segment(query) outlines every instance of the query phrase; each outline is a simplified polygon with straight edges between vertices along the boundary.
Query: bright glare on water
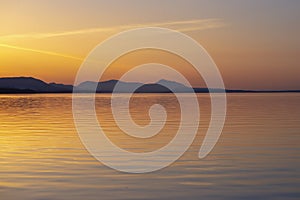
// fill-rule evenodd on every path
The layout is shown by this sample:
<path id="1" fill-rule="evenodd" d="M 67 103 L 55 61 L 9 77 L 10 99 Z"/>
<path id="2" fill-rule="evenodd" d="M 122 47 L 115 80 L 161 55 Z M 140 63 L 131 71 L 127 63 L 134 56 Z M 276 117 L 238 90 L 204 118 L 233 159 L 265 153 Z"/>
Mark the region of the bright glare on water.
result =
<path id="1" fill-rule="evenodd" d="M 189 150 L 176 162 L 170 166 L 156 172 L 145 174 L 131 174 L 123 173 L 110 169 L 93 158 L 85 149 L 78 136 L 74 125 L 72 111 L 72 94 L 3 95 L 0 96 L 0 199 L 38 199 L 45 200 L 68 199 L 72 200 L 81 199 L 206 199 L 300 199 L 300 93 L 279 93 L 277 94 L 228 94 L 228 107 L 226 123 L 221 136 L 213 151 L 204 159 L 198 159 L 198 152 L 207 129 L 210 118 L 210 99 L 208 94 L 197 94 L 201 111 L 200 127 L 197 136 Z M 156 103 L 162 104 L 166 108 L 168 115 L 166 124 L 159 134 L 147 139 L 139 139 L 131 137 L 121 132 L 114 122 L 111 112 L 110 94 L 98 94 L 96 98 L 96 105 L 99 122 L 108 136 L 116 145 L 129 151 L 138 152 L 149 152 L 166 145 L 175 136 L 180 120 L 180 108 L 173 94 L 135 94 L 131 101 L 130 108 L 131 114 L 136 123 L 142 126 L 149 123 L 148 111 L 150 106 Z M 120 160 L 121 164 L 126 164 L 126 160 Z M 120 94 L 117 99 L 127 94 Z"/>

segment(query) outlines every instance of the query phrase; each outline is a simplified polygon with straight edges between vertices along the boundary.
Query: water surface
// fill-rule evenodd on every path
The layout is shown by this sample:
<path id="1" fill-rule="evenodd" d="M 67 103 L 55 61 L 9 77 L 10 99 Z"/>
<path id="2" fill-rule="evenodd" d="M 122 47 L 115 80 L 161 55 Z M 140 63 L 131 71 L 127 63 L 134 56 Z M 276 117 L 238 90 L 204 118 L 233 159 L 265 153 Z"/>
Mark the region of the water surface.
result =
<path id="1" fill-rule="evenodd" d="M 194 142 L 187 152 L 174 164 L 157 172 L 145 174 L 130 174 L 118 172 L 103 165 L 92 157 L 85 149 L 78 136 L 73 122 L 72 109 L 72 94 L 0 95 L 0 199 L 120 199 L 256 199 L 300 199 L 300 144 L 300 93 L 291 94 L 279 93 L 277 94 L 228 94 L 228 109 L 227 118 L 223 132 L 217 144 L 211 153 L 204 159 L 198 159 L 198 152 L 209 122 L 210 114 L 210 102 L 208 94 L 198 94 L 201 112 L 201 120 L 198 134 Z M 110 139 L 119 146 L 132 152 L 149 152 L 161 147 L 168 143 L 176 133 L 179 124 L 180 116 L 178 103 L 172 94 L 137 94 L 132 98 L 131 107 L 131 114 L 136 123 L 143 125 L 149 124 L 148 108 L 154 103 L 159 103 L 165 106 L 168 112 L 168 118 L 165 126 L 160 133 L 152 138 L 144 140 L 133 138 L 121 132 L 114 122 L 110 108 L 110 94 L 98 94 L 96 101 L 99 121 Z"/>

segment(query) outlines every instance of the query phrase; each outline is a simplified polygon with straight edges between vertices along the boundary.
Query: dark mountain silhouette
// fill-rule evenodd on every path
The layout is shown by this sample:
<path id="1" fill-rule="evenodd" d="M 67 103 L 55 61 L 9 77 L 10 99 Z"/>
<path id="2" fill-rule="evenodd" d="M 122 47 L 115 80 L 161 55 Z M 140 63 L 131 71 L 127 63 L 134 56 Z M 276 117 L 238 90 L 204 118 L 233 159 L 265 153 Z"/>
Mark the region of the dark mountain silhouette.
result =
<path id="1" fill-rule="evenodd" d="M 115 80 L 108 80 L 110 81 L 98 82 L 100 83 L 87 81 L 80 84 L 76 87 L 76 91 L 81 92 L 91 92 L 97 88 L 96 90 L 97 92 L 106 93 L 110 93 L 114 91 L 120 93 L 124 93 L 132 91 L 134 91 L 137 93 L 169 93 L 173 91 L 176 92 L 192 92 L 192 88 L 187 87 L 184 85 L 180 83 L 175 82 L 166 80 L 161 80 L 156 83 L 146 84 L 141 83 L 137 82 L 126 82 Z M 115 87 L 118 82 L 118 86 L 116 89 Z"/>
<path id="2" fill-rule="evenodd" d="M 109 93 L 113 92 L 116 85 L 118 82 L 118 86 L 115 90 L 115 92 L 122 93 L 127 93 L 133 91 L 136 93 L 169 93 L 173 92 L 180 93 L 187 93 L 192 92 L 201 93 L 216 92 L 214 93 L 224 92 L 224 90 L 216 88 L 191 88 L 184 85 L 180 83 L 163 79 L 155 83 L 145 84 L 137 82 L 125 82 L 116 80 L 112 80 L 100 82 L 95 82 L 87 81 L 80 84 L 76 86 L 61 84 L 53 83 L 47 83 L 41 80 L 35 78 L 29 77 L 10 77 L 6 78 L 0 78 L 0 93 L 68 93 L 75 92 L 87 93 L 94 92 L 95 89 L 97 93 Z M 238 93 L 253 92 L 251 93 L 270 92 L 300 92 L 300 90 L 263 91 L 241 90 L 226 90 L 226 92 L 231 93 L 237 92 Z"/>
<path id="3" fill-rule="evenodd" d="M 53 83 L 48 84 L 38 79 L 30 77 L 10 77 L 6 78 L 0 78 L 0 92 L 3 93 L 7 93 L 5 92 L 12 93 L 47 93 L 72 92 L 73 86 Z"/>
<path id="4" fill-rule="evenodd" d="M 96 91 L 99 93 L 109 93 L 113 92 L 113 90 L 116 84 L 119 83 L 118 91 L 117 89 L 115 92 L 122 92 L 124 93 L 129 91 L 133 88 L 138 88 L 142 86 L 143 85 L 142 83 L 134 82 L 126 82 L 115 80 L 108 80 L 110 81 L 96 82 L 87 81 L 80 84 L 76 87 L 75 91 L 80 92 L 93 92 L 95 89 L 96 87 Z"/>
<path id="5" fill-rule="evenodd" d="M 56 83 L 50 83 L 49 85 L 58 90 L 65 91 L 72 91 L 73 89 L 73 85 L 58 84 Z"/>

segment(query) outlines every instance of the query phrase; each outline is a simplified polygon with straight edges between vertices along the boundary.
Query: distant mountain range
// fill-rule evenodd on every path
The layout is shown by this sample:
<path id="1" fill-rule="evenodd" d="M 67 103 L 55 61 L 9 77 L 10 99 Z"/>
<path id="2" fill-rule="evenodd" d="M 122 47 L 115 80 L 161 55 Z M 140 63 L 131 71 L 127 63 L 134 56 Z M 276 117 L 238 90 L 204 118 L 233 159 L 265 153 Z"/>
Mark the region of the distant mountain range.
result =
<path id="1" fill-rule="evenodd" d="M 43 81 L 35 78 L 29 77 L 11 77 L 7 78 L 0 78 L 0 93 L 62 93 L 66 92 L 67 93 L 72 92 L 73 88 L 73 86 L 72 85 L 68 85 L 52 83 L 46 83 Z"/>
<path id="2" fill-rule="evenodd" d="M 112 80 L 100 82 L 95 82 L 87 81 L 80 84 L 76 86 L 70 85 L 61 84 L 53 83 L 47 83 L 41 80 L 35 78 L 29 77 L 10 77 L 6 78 L 0 78 L 0 93 L 66 93 L 72 93 L 73 89 L 77 92 L 88 93 L 93 92 L 93 87 L 97 93 L 112 93 L 117 83 L 118 83 L 118 87 L 114 92 L 123 93 L 127 93 L 131 91 L 135 91 L 135 93 L 171 93 L 172 91 L 178 93 L 187 93 L 191 92 L 202 93 L 208 93 L 210 89 L 206 88 L 191 88 L 184 85 L 180 83 L 163 79 L 155 83 L 145 84 L 137 82 L 125 82 L 116 80 Z M 240 90 L 227 90 L 225 91 L 230 93 L 237 92 L 296 92 L 300 92 L 300 90 L 293 90 L 271 91 L 262 91 Z M 211 88 L 209 92 L 224 92 L 224 90 L 216 88 Z"/>

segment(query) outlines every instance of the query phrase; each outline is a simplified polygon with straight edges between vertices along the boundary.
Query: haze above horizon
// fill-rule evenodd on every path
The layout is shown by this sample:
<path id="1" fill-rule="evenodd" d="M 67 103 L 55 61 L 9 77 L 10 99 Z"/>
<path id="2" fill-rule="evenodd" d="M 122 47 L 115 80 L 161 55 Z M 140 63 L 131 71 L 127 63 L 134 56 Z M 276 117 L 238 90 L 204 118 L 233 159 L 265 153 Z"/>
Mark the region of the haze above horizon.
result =
<path id="1" fill-rule="evenodd" d="M 73 84 L 77 71 L 87 54 L 98 44 L 116 33 L 133 28 L 152 26 L 169 28 L 183 32 L 197 41 L 205 48 L 215 61 L 223 77 L 226 88 L 250 90 L 300 90 L 300 84 L 299 74 L 300 70 L 298 57 L 300 50 L 299 1 L 240 1 L 236 0 L 224 1 L 167 1 L 116 1 L 112 2 L 102 1 L 35 1 L 31 0 L 25 1 L 1 1 L 0 16 L 1 27 L 0 34 L 0 77 L 30 76 L 49 82 L 55 82 L 67 84 Z M 195 74 L 191 65 L 183 59 L 170 53 L 151 50 L 145 50 L 130 53 L 114 61 L 101 80 L 118 79 L 125 71 L 134 66 L 146 63 L 161 63 L 173 67 L 182 72 L 194 87 L 206 87 L 200 75 Z M 134 81 L 146 83 L 155 82 L 161 79 L 175 80 L 167 71 L 154 66 L 145 73 L 137 72 L 124 81 Z"/>

